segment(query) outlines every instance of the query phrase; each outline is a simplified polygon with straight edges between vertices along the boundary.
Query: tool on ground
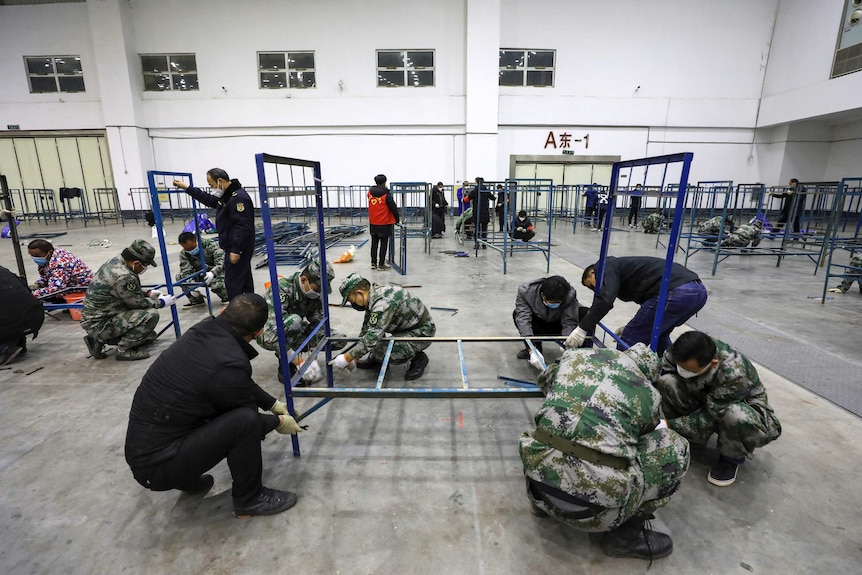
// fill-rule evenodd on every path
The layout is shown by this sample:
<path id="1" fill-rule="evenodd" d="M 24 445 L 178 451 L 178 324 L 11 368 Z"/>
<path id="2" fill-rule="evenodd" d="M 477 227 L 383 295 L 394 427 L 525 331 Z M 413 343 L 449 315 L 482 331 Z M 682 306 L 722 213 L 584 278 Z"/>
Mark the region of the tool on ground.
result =
<path id="1" fill-rule="evenodd" d="M 451 312 L 453 316 L 457 314 L 459 310 L 458 308 L 436 307 L 432 306 L 428 309 L 435 311 L 442 311 Z"/>

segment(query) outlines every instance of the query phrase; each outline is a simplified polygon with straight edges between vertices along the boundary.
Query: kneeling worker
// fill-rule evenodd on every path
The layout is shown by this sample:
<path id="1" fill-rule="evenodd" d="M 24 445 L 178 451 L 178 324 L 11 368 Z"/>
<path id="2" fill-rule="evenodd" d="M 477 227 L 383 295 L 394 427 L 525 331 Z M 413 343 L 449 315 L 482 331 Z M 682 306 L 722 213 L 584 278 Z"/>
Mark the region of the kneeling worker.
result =
<path id="1" fill-rule="evenodd" d="M 337 356 L 331 363 L 335 367 L 341 369 L 350 368 L 354 365 L 360 369 L 380 369 L 389 343 L 383 339 L 388 333 L 393 337 L 433 337 L 436 333 L 436 327 L 426 306 L 407 290 L 399 286 L 373 284 L 358 274 L 350 273 L 340 285 L 340 292 L 343 298 L 342 306 L 349 301 L 354 310 L 366 312 L 358 343 L 347 352 Z M 410 362 L 405 377 L 408 381 L 422 377 L 429 360 L 423 350 L 430 346 L 431 342 L 410 341 L 394 343 L 389 361 L 395 365 Z M 368 358 L 353 364 L 355 360 L 360 359 L 368 353 Z"/>
<path id="2" fill-rule="evenodd" d="M 577 327 L 580 320 L 590 309 L 579 304 L 575 290 L 563 276 L 552 276 L 547 278 L 542 278 L 520 285 L 517 292 L 513 319 L 521 337 L 554 335 L 566 337 Z M 534 353 L 527 347 L 517 354 L 518 359 L 529 359 L 531 365 L 542 371 L 543 358 L 541 354 L 543 347 L 541 341 L 534 341 L 534 345 L 538 353 Z"/>
<path id="3" fill-rule="evenodd" d="M 174 296 L 155 290 L 143 291 L 139 276 L 150 266 L 156 267 L 155 250 L 148 242 L 139 239 L 135 241 L 118 256 L 109 260 L 99 268 L 85 295 L 82 310 L 81 326 L 88 334 L 83 338 L 93 359 L 102 359 L 106 357 L 103 349 L 105 344 L 117 344 L 116 360 L 133 361 L 149 358 L 149 353 L 138 348 L 156 341 L 157 335 L 154 329 L 158 322 L 159 313 L 154 309 L 175 305 L 176 300 Z"/>
<path id="4" fill-rule="evenodd" d="M 206 272 L 204 277 L 191 280 L 196 283 L 202 280 L 210 287 L 211 291 L 220 297 L 222 303 L 228 303 L 228 298 L 224 275 L 224 253 L 215 240 L 209 239 L 202 239 L 202 246 L 198 246 L 197 237 L 193 232 L 182 232 L 177 240 L 182 247 L 179 257 L 180 265 L 180 271 L 176 276 L 177 280 L 184 278 L 204 269 Z M 183 308 L 205 305 L 205 297 L 195 290 L 188 293 L 188 301 Z M 202 267 L 200 253 L 203 248 L 205 267 Z"/>
<path id="5" fill-rule="evenodd" d="M 623 352 L 610 349 L 571 349 L 539 376 L 538 384 L 547 398 L 535 416 L 536 429 L 521 436 L 519 450 L 524 467 L 528 496 L 536 516 L 549 515 L 580 530 L 602 535 L 590 538 L 599 543 L 608 556 L 653 559 L 669 555 L 673 549 L 671 537 L 643 526 L 652 513 L 670 501 L 689 465 L 689 444 L 681 435 L 659 424 L 661 397 L 651 383 L 659 376 L 659 358 L 645 344 L 638 344 Z"/>
<path id="6" fill-rule="evenodd" d="M 295 494 L 262 486 L 261 439 L 274 429 L 283 434 L 297 434 L 303 430 L 288 413 L 285 403 L 278 401 L 262 389 L 251 379 L 252 369 L 250 362 L 258 353 L 248 343 L 261 333 L 267 314 L 266 301 L 257 294 L 242 294 L 233 297 L 222 315 L 207 318 L 195 325 L 158 357 L 145 374 L 135 394 L 131 408 L 125 446 L 125 456 L 135 478 L 142 486 L 154 491 L 180 490 L 194 494 L 204 494 L 213 486 L 214 478 L 204 473 L 226 458 L 232 477 L 233 514 L 237 517 L 277 514 L 291 508 L 298 500 Z M 272 415 L 260 413 L 259 409 L 271 411 Z"/>
<path id="7" fill-rule="evenodd" d="M 662 374 L 655 384 L 662 396 L 662 408 L 670 427 L 695 444 L 706 444 L 714 432 L 718 434 L 719 461 L 706 478 L 715 486 L 729 486 L 736 480 L 738 468 L 754 450 L 778 438 L 781 433 L 781 426 L 768 402 L 767 394 L 755 368 L 746 357 L 725 343 L 702 332 L 692 331 L 680 335 L 662 358 Z"/>

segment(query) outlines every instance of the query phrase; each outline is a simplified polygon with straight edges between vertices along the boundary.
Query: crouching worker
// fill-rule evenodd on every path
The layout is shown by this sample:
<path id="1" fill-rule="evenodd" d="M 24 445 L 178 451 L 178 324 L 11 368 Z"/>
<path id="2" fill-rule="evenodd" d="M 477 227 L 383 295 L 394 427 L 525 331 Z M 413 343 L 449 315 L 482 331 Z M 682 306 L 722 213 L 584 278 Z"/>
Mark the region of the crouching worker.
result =
<path id="1" fill-rule="evenodd" d="M 591 536 L 608 556 L 653 559 L 669 555 L 673 549 L 672 538 L 644 526 L 654 511 L 668 503 L 672 494 L 677 490 L 689 464 L 688 442 L 674 431 L 666 428 L 659 429 L 661 397 L 651 383 L 659 376 L 659 359 L 646 345 L 639 343 L 624 351 L 605 349 L 568 349 L 559 361 L 540 374 L 538 383 L 547 399 L 535 416 L 536 430 L 522 434 L 519 449 L 525 470 L 527 493 L 536 516 L 549 515 L 580 530 L 596 534 Z"/>
<path id="2" fill-rule="evenodd" d="M 220 297 L 222 303 L 227 303 L 229 299 L 225 285 L 224 268 L 224 253 L 215 240 L 209 239 L 202 239 L 202 246 L 198 246 L 197 237 L 193 232 L 182 232 L 177 240 L 182 247 L 179 257 L 180 271 L 176 276 L 177 281 L 202 270 L 206 272 L 203 277 L 198 277 L 191 281 L 197 282 L 204 281 L 211 291 Z M 187 294 L 188 302 L 182 306 L 185 308 L 198 306 L 206 303 L 204 295 L 195 290 Z M 203 250 L 204 267 L 201 263 L 201 250 Z"/>
<path id="3" fill-rule="evenodd" d="M 781 433 L 781 425 L 769 405 L 766 391 L 755 368 L 746 357 L 728 345 L 701 332 L 691 331 L 680 335 L 662 357 L 661 376 L 655 384 L 662 397 L 662 408 L 669 426 L 695 444 L 705 445 L 712 435 L 717 433 L 719 461 L 706 477 L 711 484 L 723 487 L 735 482 L 738 468 L 754 450 L 778 438 Z"/>
<path id="4" fill-rule="evenodd" d="M 373 284 L 358 274 L 350 273 L 339 287 L 343 300 L 342 305 L 349 302 L 356 311 L 364 311 L 365 315 L 358 343 L 346 353 L 337 356 L 331 363 L 337 369 L 380 369 L 389 343 L 383 339 L 389 334 L 393 337 L 433 337 L 436 333 L 436 327 L 426 306 L 407 290 L 399 286 Z M 413 380 L 422 377 L 429 360 L 423 350 L 430 346 L 432 342 L 411 341 L 394 343 L 389 359 L 390 363 L 397 364 L 410 362 L 404 379 Z M 367 354 L 367 358 L 354 363 Z"/>
<path id="5" fill-rule="evenodd" d="M 285 405 L 260 388 L 252 379 L 251 361 L 257 354 L 249 342 L 261 333 L 267 317 L 267 304 L 260 295 L 242 294 L 233 297 L 221 316 L 207 318 L 195 325 L 158 357 L 145 374 L 132 402 L 125 446 L 125 456 L 135 478 L 142 486 L 154 491 L 180 490 L 192 494 L 206 494 L 214 484 L 213 476 L 203 474 L 225 458 L 233 478 L 232 493 L 234 516 L 272 515 L 287 510 L 296 503 L 297 495 L 262 486 L 261 440 L 272 430 L 288 435 L 303 431 L 288 413 Z M 272 412 L 264 415 L 258 409 Z"/>

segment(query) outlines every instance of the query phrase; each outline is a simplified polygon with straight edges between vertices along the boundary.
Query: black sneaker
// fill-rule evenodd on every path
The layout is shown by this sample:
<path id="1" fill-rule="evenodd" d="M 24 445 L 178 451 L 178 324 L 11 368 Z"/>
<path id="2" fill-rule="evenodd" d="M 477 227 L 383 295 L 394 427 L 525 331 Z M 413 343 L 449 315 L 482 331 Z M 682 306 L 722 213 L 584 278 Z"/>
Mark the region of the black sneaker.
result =
<path id="1" fill-rule="evenodd" d="M 382 271 L 386 271 L 391 269 L 391 267 L 385 264 L 378 264 L 377 266 L 377 270 Z"/>
<path id="2" fill-rule="evenodd" d="M 738 464 L 725 457 L 720 457 L 718 464 L 709 472 L 707 479 L 712 484 L 721 487 L 728 486 L 734 483 L 736 479 L 738 468 Z"/>
<path id="3" fill-rule="evenodd" d="M 529 350 L 525 348 L 518 352 L 517 357 L 518 359 L 525 360 L 529 359 L 530 355 L 530 350 Z"/>
<path id="4" fill-rule="evenodd" d="M 186 303 L 182 305 L 182 308 L 190 308 L 205 305 L 206 302 L 204 298 L 197 300 L 196 298 L 195 300 L 189 299 Z"/>
<path id="5" fill-rule="evenodd" d="M 289 509 L 295 505 L 297 501 L 297 495 L 291 492 L 283 491 L 262 487 L 260 494 L 253 500 L 249 503 L 241 507 L 234 506 L 233 515 L 238 518 L 246 518 L 254 516 L 261 516 L 278 514 Z"/>
<path id="6" fill-rule="evenodd" d="M 430 361 L 424 352 L 420 351 L 413 358 L 405 375 L 405 380 L 414 380 L 420 378 L 424 373 L 424 371 Z"/>
<path id="7" fill-rule="evenodd" d="M 371 264 L 371 269 L 372 271 L 376 271 L 378 268 L 378 266 L 374 263 Z"/>
<path id="8" fill-rule="evenodd" d="M 98 340 L 92 336 L 88 335 L 83 338 L 88 349 L 90 356 L 97 360 L 104 359 L 106 355 L 103 350 L 104 348 L 104 343 Z"/>
<path id="9" fill-rule="evenodd" d="M 182 489 L 180 490 L 191 495 L 202 495 L 208 493 L 214 484 L 214 479 L 212 475 L 207 474 L 201 476 L 196 480 L 195 484 L 187 489 Z"/>

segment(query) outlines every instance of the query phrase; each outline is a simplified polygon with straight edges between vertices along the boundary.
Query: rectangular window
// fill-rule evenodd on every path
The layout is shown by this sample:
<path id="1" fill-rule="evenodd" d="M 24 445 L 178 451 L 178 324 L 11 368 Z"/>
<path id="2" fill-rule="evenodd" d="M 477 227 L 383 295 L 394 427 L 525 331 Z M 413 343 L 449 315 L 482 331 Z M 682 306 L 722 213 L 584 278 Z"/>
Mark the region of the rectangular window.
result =
<path id="1" fill-rule="evenodd" d="M 259 81 L 259 89 L 279 89 L 288 87 L 297 89 L 316 88 L 316 77 L 314 61 L 314 51 L 311 52 L 290 52 L 258 53 Z"/>
<path id="2" fill-rule="evenodd" d="M 434 87 L 434 50 L 405 50 L 393 51 L 377 50 L 377 87 Z"/>
<path id="3" fill-rule="evenodd" d="M 499 53 L 499 86 L 520 86 L 553 87 L 554 73 L 555 51 L 549 50 L 501 49 Z"/>
<path id="4" fill-rule="evenodd" d="M 76 92 L 85 92 L 85 87 L 80 56 L 26 56 L 25 61 L 31 93 Z"/>
<path id="5" fill-rule="evenodd" d="M 145 91 L 160 91 L 179 90 L 183 91 L 199 89 L 195 54 L 152 54 L 148 55 L 141 55 Z"/>

